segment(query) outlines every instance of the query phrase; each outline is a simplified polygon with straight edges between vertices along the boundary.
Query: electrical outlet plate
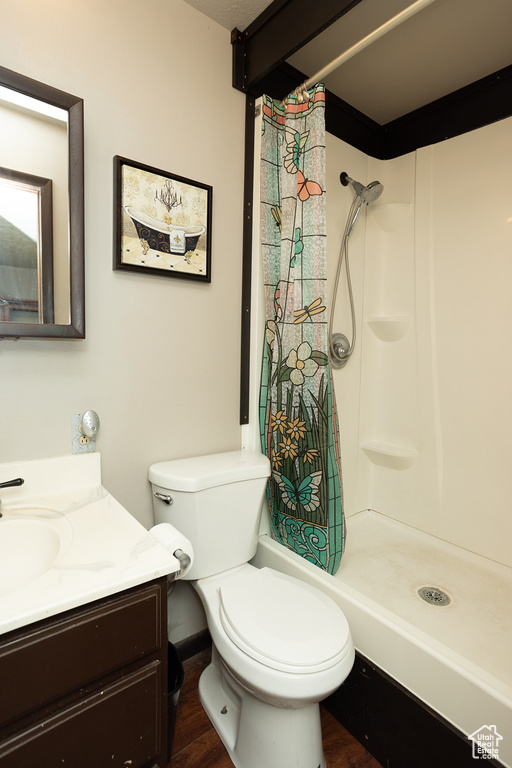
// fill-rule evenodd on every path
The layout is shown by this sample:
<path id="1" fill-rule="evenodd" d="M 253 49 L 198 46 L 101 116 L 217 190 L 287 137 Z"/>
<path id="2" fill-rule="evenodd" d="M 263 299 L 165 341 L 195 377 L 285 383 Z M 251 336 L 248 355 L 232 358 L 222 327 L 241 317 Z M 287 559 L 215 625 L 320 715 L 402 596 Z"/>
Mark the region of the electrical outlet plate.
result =
<path id="1" fill-rule="evenodd" d="M 72 416 L 72 454 L 80 453 L 93 452 L 96 450 L 96 438 L 94 437 L 90 438 L 83 434 L 82 434 L 81 430 L 82 414 L 77 414 Z"/>

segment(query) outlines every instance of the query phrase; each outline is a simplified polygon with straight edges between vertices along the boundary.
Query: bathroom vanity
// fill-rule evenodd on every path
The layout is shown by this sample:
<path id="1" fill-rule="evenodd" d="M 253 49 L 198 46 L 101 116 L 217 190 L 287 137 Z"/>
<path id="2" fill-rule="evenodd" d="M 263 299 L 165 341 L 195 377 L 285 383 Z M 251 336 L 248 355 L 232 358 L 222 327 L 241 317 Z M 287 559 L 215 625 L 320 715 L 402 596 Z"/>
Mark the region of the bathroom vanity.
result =
<path id="1" fill-rule="evenodd" d="M 167 739 L 167 662 L 166 579 L 161 579 L 61 615 L 9 633 L 0 639 L 0 768 L 18 768 L 38 765 L 83 767 L 126 766 L 137 768 L 166 765 Z"/>
<path id="2" fill-rule="evenodd" d="M 25 477 L 24 487 L 3 489 L 0 523 L 0 768 L 96 767 L 165 768 L 167 761 L 167 576 L 180 570 L 178 561 L 101 486 L 97 453 L 16 465 L 0 465 L 0 482 L 15 476 Z"/>

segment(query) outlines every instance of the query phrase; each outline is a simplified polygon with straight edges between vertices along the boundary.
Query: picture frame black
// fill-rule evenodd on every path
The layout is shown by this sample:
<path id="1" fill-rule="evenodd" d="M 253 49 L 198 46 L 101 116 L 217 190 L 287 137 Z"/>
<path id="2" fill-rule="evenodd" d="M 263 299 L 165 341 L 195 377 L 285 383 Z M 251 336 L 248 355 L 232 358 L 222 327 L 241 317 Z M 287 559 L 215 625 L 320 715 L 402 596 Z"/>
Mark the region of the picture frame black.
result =
<path id="1" fill-rule="evenodd" d="M 114 246 L 113 269 L 209 283 L 211 282 L 211 246 L 212 206 L 213 186 L 116 155 L 114 161 Z"/>

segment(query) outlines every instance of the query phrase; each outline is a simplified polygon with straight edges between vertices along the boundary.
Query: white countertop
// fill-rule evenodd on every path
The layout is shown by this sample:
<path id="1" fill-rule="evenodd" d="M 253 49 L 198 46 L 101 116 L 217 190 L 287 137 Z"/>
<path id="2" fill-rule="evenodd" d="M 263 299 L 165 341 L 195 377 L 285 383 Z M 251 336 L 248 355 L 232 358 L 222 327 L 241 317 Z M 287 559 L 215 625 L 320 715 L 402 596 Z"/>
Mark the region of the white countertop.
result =
<path id="1" fill-rule="evenodd" d="M 0 528 L 5 521 L 29 518 L 40 520 L 59 531 L 61 542 L 59 553 L 48 570 L 20 586 L 0 564 L 3 582 L 0 586 L 0 634 L 172 573 L 179 571 L 179 561 L 101 486 L 100 454 L 90 453 L 31 462 L 0 464 L 0 483 L 20 476 L 26 480 L 23 486 L 0 490 L 2 502 Z"/>

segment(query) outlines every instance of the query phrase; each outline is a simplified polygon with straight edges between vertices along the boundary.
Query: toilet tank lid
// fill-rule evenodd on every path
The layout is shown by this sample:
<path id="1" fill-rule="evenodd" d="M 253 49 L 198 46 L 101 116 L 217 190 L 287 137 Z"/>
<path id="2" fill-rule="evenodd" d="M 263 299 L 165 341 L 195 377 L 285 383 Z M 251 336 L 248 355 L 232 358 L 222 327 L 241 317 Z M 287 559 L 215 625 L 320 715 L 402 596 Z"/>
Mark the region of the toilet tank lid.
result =
<path id="1" fill-rule="evenodd" d="M 177 491 L 194 492 L 230 483 L 253 479 L 269 477 L 270 473 L 270 464 L 267 457 L 257 451 L 243 450 L 230 452 L 213 454 L 158 463 L 151 466 L 148 473 L 148 477 L 150 482 L 163 488 Z"/>

